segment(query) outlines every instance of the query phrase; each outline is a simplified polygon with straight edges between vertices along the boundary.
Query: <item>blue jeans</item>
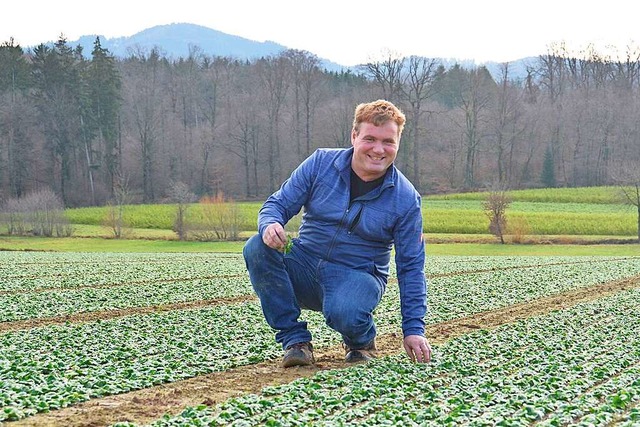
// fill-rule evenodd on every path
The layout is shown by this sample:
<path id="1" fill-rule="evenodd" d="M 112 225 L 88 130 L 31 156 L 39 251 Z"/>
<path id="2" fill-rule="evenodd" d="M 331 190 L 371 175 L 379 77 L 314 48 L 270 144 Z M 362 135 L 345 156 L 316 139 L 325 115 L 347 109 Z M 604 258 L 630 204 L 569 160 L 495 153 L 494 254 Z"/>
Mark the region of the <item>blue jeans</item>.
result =
<path id="1" fill-rule="evenodd" d="M 345 344 L 350 348 L 363 348 L 377 336 L 372 312 L 381 300 L 385 287 L 384 281 L 366 271 L 356 270 L 310 256 L 294 243 L 292 251 L 286 255 L 265 245 L 260 235 L 254 235 L 244 246 L 243 252 L 251 283 L 260 300 L 263 313 L 267 322 L 276 331 L 276 341 L 282 344 L 284 349 L 296 343 L 311 341 L 311 334 L 307 329 L 307 322 L 299 320 L 302 308 L 322 312 L 328 326 L 340 333 Z"/>

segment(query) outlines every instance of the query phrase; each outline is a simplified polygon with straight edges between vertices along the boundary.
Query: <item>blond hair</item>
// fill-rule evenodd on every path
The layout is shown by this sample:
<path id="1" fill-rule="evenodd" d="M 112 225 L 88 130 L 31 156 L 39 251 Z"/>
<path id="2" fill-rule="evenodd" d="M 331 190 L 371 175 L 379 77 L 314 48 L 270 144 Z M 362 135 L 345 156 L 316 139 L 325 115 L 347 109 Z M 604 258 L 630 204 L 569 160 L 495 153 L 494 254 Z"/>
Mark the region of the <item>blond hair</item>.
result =
<path id="1" fill-rule="evenodd" d="M 404 113 L 392 103 L 382 99 L 381 99 L 367 103 L 358 104 L 355 110 L 353 125 L 353 130 L 355 130 L 356 134 L 359 132 L 360 124 L 364 122 L 373 124 L 376 126 L 380 126 L 390 121 L 392 121 L 396 123 L 398 127 L 398 136 L 400 136 L 403 130 L 406 119 Z"/>

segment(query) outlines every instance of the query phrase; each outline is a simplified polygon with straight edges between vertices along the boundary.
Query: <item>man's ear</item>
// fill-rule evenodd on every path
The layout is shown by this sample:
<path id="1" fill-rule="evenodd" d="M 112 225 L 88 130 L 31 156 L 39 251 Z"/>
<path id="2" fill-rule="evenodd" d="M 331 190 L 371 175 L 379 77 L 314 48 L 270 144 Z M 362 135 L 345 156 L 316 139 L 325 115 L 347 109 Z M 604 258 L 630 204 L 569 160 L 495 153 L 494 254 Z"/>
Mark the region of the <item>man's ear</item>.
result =
<path id="1" fill-rule="evenodd" d="M 352 146 L 357 136 L 357 131 L 354 129 L 352 129 L 351 136 L 351 140 Z"/>

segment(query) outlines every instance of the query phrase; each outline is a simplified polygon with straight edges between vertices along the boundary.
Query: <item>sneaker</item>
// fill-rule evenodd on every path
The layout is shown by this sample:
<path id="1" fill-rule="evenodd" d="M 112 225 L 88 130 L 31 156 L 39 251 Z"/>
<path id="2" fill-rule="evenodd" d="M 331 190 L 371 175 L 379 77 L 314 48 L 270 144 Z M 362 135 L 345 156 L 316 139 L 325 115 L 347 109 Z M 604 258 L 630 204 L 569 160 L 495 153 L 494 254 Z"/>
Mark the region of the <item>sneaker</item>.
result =
<path id="1" fill-rule="evenodd" d="M 311 365 L 315 363 L 315 359 L 313 355 L 313 348 L 311 342 L 303 342 L 294 344 L 286 348 L 282 363 L 282 367 L 303 366 Z"/>
<path id="2" fill-rule="evenodd" d="M 356 349 L 349 348 L 346 344 L 342 343 L 345 350 L 345 361 L 349 363 L 368 361 L 372 359 L 377 357 L 377 349 L 375 343 L 375 338 L 369 344 L 364 347 Z"/>

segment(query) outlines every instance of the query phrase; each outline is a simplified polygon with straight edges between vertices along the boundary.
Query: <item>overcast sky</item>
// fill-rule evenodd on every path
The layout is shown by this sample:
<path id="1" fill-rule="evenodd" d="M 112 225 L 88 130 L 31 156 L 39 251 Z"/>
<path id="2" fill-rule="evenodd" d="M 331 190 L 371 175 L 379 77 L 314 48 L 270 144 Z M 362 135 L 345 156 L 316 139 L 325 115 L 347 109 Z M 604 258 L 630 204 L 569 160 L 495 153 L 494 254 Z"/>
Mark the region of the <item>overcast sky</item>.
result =
<path id="1" fill-rule="evenodd" d="M 99 1 L 5 0 L 0 8 L 0 43 L 12 38 L 23 47 L 56 40 L 62 33 L 71 42 L 83 35 L 101 35 L 107 38 L 129 36 L 152 26 L 174 23 L 193 23 L 257 41 L 271 40 L 287 47 L 304 50 L 344 65 L 353 65 L 375 59 L 383 52 L 390 50 L 399 54 L 503 62 L 546 53 L 552 44 L 563 42 L 574 53 L 593 44 L 600 53 L 626 52 L 627 46 L 640 44 L 640 28 L 635 0 L 610 0 L 597 2 L 581 0 L 539 0 L 526 2 L 517 0 L 411 0 L 407 1 L 301 0 L 182 0 L 167 2 L 158 1 L 114 0 Z"/>

